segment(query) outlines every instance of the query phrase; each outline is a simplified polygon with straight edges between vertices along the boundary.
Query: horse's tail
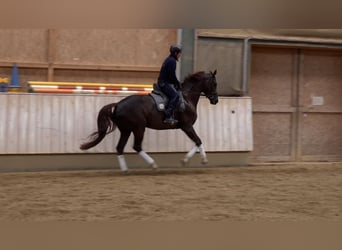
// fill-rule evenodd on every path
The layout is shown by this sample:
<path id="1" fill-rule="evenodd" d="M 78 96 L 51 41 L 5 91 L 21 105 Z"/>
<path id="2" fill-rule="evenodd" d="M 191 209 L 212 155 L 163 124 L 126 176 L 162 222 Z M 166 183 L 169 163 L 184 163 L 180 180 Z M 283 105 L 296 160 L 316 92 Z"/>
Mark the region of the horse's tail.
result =
<path id="1" fill-rule="evenodd" d="M 93 147 L 100 143 L 104 138 L 106 135 L 114 131 L 116 127 L 116 125 L 113 120 L 113 116 L 115 109 L 116 103 L 112 103 L 105 106 L 100 110 L 97 119 L 97 124 L 98 130 L 90 135 L 90 141 L 83 144 L 80 147 L 81 150 L 85 150 Z"/>

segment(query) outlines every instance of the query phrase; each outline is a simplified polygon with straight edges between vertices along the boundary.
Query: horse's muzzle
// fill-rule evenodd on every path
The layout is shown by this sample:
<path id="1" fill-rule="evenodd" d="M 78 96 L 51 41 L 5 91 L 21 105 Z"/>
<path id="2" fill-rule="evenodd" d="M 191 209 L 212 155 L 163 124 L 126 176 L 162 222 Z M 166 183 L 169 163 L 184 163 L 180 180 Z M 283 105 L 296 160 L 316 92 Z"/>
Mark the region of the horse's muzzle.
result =
<path id="1" fill-rule="evenodd" d="M 210 99 L 210 104 L 216 105 L 218 103 L 218 99 L 217 95 L 210 95 L 212 96 L 208 96 L 209 101 Z"/>

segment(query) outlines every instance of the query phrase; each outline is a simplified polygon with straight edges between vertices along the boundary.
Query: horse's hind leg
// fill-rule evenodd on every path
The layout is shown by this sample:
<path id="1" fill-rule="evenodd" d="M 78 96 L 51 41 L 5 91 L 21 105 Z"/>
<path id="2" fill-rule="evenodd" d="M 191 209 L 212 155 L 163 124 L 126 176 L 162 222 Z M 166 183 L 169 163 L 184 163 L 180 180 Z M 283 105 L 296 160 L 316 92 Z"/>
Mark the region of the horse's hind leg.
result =
<path id="1" fill-rule="evenodd" d="M 131 131 L 121 131 L 119 142 L 118 141 L 117 148 L 118 158 L 120 169 L 123 171 L 127 171 L 128 169 L 127 164 L 125 158 L 123 154 L 124 148 L 127 143 L 128 140 L 131 133 Z"/>
<path id="2" fill-rule="evenodd" d="M 134 144 L 133 149 L 149 164 L 153 169 L 157 169 L 158 167 L 153 158 L 149 156 L 146 152 L 142 150 L 142 143 L 144 135 L 145 130 L 143 127 L 142 129 L 138 129 L 134 131 L 133 130 L 134 138 Z"/>

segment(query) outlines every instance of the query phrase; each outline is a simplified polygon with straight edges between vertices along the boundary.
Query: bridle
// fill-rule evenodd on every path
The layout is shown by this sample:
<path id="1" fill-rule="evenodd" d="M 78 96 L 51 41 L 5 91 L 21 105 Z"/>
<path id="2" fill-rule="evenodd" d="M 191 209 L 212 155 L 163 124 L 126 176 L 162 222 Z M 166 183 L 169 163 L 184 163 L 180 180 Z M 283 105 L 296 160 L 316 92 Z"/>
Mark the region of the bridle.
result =
<path id="1" fill-rule="evenodd" d="M 215 91 L 207 94 L 204 94 L 204 96 L 205 96 L 209 99 L 211 103 L 217 103 L 217 92 L 215 88 Z M 208 81 L 210 81 L 210 86 L 212 83 L 215 79 L 216 78 L 212 75 L 211 75 Z"/>

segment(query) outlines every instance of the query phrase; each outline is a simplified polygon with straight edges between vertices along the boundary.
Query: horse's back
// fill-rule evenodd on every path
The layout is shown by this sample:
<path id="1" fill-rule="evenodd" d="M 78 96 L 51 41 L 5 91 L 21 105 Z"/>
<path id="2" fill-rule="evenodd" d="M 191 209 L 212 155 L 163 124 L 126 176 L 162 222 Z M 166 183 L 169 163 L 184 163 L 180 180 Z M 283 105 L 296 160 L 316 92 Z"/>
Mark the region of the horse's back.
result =
<path id="1" fill-rule="evenodd" d="M 132 95 L 123 99 L 119 102 L 117 103 L 116 112 L 117 115 L 123 115 L 127 113 L 131 114 L 139 114 L 144 111 L 146 112 L 148 110 L 153 108 L 153 101 L 151 96 L 147 95 Z"/>

